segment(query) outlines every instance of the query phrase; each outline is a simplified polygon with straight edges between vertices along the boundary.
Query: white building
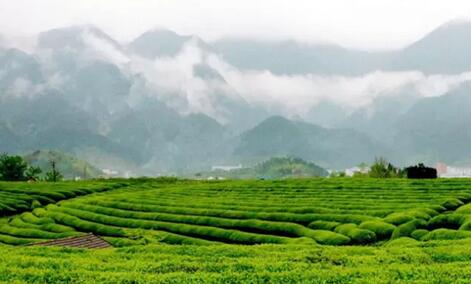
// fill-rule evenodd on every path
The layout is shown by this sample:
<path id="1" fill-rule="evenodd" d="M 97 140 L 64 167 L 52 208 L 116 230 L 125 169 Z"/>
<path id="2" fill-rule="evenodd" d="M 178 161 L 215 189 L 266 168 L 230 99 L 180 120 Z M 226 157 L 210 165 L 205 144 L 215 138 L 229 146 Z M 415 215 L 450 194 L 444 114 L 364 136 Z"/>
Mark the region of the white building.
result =
<path id="1" fill-rule="evenodd" d="M 225 171 L 230 171 L 235 170 L 242 169 L 242 164 L 240 164 L 236 166 L 212 166 L 211 170 L 214 171 L 220 170 Z"/>
<path id="2" fill-rule="evenodd" d="M 449 166 L 443 163 L 437 163 L 436 167 L 438 176 L 444 178 L 460 178 L 471 177 L 471 168 L 461 167 L 455 167 Z"/>
<path id="3" fill-rule="evenodd" d="M 367 173 L 369 172 L 370 168 L 368 167 L 351 167 L 353 168 L 345 169 L 345 172 L 346 176 L 352 176 L 356 173 L 368 174 Z"/>

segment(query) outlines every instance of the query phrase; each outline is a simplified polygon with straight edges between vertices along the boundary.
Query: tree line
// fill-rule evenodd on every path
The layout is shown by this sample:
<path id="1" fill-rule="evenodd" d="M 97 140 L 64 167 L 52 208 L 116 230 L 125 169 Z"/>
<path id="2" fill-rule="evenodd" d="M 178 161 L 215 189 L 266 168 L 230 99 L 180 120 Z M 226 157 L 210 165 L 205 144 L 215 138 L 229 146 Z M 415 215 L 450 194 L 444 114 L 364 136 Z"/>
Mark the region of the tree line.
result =
<path id="1" fill-rule="evenodd" d="M 62 180 L 63 176 L 61 172 L 57 169 L 56 162 L 53 160 L 50 161 L 50 168 L 42 177 L 43 170 L 39 167 L 34 166 L 27 163 L 21 156 L 15 155 L 9 155 L 6 153 L 0 154 L 0 180 L 3 181 L 39 181 L 39 180 L 51 182 L 56 182 Z"/>
<path id="2" fill-rule="evenodd" d="M 410 178 L 414 179 L 433 178 L 437 178 L 437 172 L 435 168 L 426 167 L 423 163 L 419 163 L 418 165 L 401 168 L 395 166 L 384 158 L 380 157 L 381 158 L 376 158 L 372 166 L 368 168 L 368 166 L 363 163 L 359 166 L 360 170 L 353 173 L 353 177 L 360 177 L 383 178 Z M 347 173 L 343 172 L 334 172 L 329 176 L 334 177 L 345 177 Z"/>

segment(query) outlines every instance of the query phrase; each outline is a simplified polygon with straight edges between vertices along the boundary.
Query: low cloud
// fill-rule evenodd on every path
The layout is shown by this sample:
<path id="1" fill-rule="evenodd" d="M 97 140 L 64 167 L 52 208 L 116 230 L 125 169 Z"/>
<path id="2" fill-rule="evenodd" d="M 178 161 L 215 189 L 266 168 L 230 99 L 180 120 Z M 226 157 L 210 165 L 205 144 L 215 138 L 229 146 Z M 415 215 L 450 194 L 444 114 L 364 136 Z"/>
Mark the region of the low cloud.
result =
<path id="1" fill-rule="evenodd" d="M 102 57 L 120 67 L 123 64 L 129 63 L 130 60 L 128 56 L 116 46 L 115 46 L 110 42 L 97 36 L 93 33 L 88 30 L 84 30 L 82 33 L 82 37 L 84 42 L 89 48 L 90 52 L 96 53 L 94 57 Z"/>
<path id="2" fill-rule="evenodd" d="M 455 75 L 439 74 L 427 75 L 418 71 L 391 72 L 377 71 L 358 76 L 321 75 L 315 74 L 293 75 L 276 75 L 269 71 L 250 71 L 240 70 L 226 62 L 219 56 L 200 46 L 197 40 L 193 39 L 188 41 L 177 55 L 170 57 L 157 57 L 154 61 L 128 53 L 113 42 L 85 29 L 82 35 L 86 48 L 76 60 L 105 60 L 118 66 L 134 86 L 130 94 L 130 101 L 136 101 L 137 96 L 155 96 L 182 114 L 197 113 L 204 113 L 223 123 L 227 122 L 231 111 L 230 102 L 244 102 L 273 114 L 282 114 L 288 116 L 304 117 L 321 102 L 329 102 L 341 107 L 348 113 L 363 108 L 368 109 L 377 98 L 411 92 L 420 97 L 440 96 L 458 87 L 463 83 L 471 80 L 471 71 Z M 40 88 L 32 86 L 32 83 L 21 78 L 9 83 L 8 91 L 9 95 L 23 95 L 37 93 L 45 88 L 60 89 L 70 80 L 67 74 L 58 73 L 49 67 L 51 71 Z M 205 65 L 212 72 L 218 72 L 217 76 L 196 76 L 194 67 Z M 43 66 L 54 65 L 54 57 L 42 50 L 39 54 Z M 6 71 L 0 68 L 0 79 L 6 75 Z"/>
<path id="3" fill-rule="evenodd" d="M 288 115 L 304 115 L 321 102 L 331 102 L 351 111 L 370 106 L 377 97 L 396 95 L 402 89 L 413 89 L 420 97 L 440 96 L 457 87 L 464 82 L 471 80 L 471 72 L 454 75 L 426 75 L 418 71 L 395 72 L 377 71 L 360 76 L 331 76 L 311 74 L 301 75 L 276 75 L 268 71 L 241 71 L 225 62 L 215 55 L 210 58 L 210 63 L 241 96 L 249 102 Z"/>
<path id="4" fill-rule="evenodd" d="M 196 40 L 191 40 L 183 46 L 182 50 L 175 57 L 157 57 L 154 61 L 137 56 L 133 56 L 131 67 L 132 73 L 143 75 L 149 83 L 148 85 L 154 90 L 153 94 L 158 96 L 170 106 L 182 114 L 197 113 L 204 113 L 214 118 L 223 123 L 226 122 L 226 110 L 214 104 L 214 96 L 233 96 L 225 83 L 209 79 L 204 79 L 199 77 L 194 74 L 194 67 L 201 64 L 206 64 L 206 54 L 198 46 Z"/>

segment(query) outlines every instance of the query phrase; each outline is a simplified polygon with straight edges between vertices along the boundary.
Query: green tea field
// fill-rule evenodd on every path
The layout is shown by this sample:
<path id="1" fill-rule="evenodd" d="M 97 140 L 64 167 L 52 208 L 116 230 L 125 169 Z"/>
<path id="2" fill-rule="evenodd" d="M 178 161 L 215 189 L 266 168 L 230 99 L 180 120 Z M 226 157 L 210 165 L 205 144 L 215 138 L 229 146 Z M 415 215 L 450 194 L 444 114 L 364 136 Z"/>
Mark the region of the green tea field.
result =
<path id="1" fill-rule="evenodd" d="M 405 179 L 335 178 L 317 178 L 268 181 L 202 181 L 158 179 L 96 181 L 85 183 L 68 182 L 56 184 L 1 183 L 0 190 L 3 217 L 0 223 L 0 281 L 49 283 L 58 282 L 160 283 L 241 283 L 350 283 L 386 283 L 404 281 L 447 283 L 468 282 L 471 276 L 471 179 L 409 180 Z M 29 244 L 67 237 L 84 235 L 90 233 L 100 236 L 116 248 L 87 250 L 72 248 L 30 247 Z"/>

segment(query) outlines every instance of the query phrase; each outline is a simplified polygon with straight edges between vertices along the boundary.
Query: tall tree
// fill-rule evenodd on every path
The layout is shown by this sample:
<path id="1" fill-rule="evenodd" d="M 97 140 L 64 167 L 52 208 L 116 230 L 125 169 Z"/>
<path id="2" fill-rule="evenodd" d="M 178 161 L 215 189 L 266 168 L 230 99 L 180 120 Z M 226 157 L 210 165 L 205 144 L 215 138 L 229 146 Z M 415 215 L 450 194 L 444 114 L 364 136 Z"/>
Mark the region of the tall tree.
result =
<path id="1" fill-rule="evenodd" d="M 4 153 L 0 157 L 0 180 L 11 181 L 22 181 L 26 179 L 25 174 L 26 169 L 27 171 L 28 166 L 21 156 L 10 156 Z"/>

